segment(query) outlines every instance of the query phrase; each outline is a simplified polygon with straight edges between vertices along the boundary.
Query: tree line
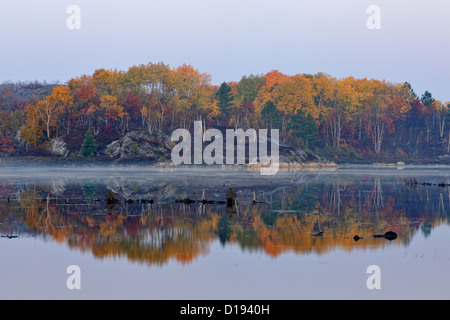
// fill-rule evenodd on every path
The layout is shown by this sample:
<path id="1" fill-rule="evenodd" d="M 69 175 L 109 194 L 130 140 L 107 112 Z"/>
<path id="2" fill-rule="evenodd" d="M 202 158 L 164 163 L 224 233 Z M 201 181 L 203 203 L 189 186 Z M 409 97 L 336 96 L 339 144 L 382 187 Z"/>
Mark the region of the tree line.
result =
<path id="1" fill-rule="evenodd" d="M 211 84 L 211 76 L 185 64 L 175 68 L 163 63 L 149 63 L 131 67 L 126 71 L 99 69 L 92 74 L 73 78 L 63 85 L 32 83 L 7 84 L 0 85 L 0 152 L 12 154 L 48 148 L 49 142 L 56 137 L 64 137 L 67 142 L 72 135 L 89 131 L 97 139 L 105 139 L 105 133 L 110 137 L 121 137 L 133 130 L 170 133 L 177 128 L 191 128 L 194 121 L 202 121 L 205 127 L 264 128 L 278 128 L 283 142 L 332 158 L 364 159 L 381 158 L 425 158 L 450 152 L 450 105 L 435 99 L 429 91 L 417 96 L 409 83 L 393 83 L 382 80 L 349 77 L 338 79 L 324 73 L 287 75 L 275 70 L 263 75 L 244 76 L 237 82 L 225 82 L 218 86 Z M 25 151 L 19 151 L 18 140 L 23 141 L 26 147 Z"/>

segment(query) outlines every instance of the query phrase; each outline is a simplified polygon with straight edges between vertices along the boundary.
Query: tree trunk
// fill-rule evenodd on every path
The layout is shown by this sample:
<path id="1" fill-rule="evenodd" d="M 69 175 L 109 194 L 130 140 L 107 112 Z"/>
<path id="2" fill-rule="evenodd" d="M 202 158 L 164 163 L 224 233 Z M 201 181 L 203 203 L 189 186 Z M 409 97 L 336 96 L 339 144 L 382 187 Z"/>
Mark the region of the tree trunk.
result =
<path id="1" fill-rule="evenodd" d="M 379 154 L 381 150 L 381 146 L 384 138 L 384 123 L 378 120 L 376 120 L 376 122 L 374 125 L 372 135 L 374 144 L 374 148 L 375 152 L 377 155 Z"/>
<path id="2" fill-rule="evenodd" d="M 330 123 L 330 129 L 333 148 L 337 149 L 339 147 L 341 135 L 341 119 L 340 115 L 336 115 Z"/>
<path id="3" fill-rule="evenodd" d="M 447 149 L 447 153 L 450 153 L 450 129 L 449 131 L 449 136 Z"/>
<path id="4" fill-rule="evenodd" d="M 439 121 L 439 122 L 440 138 L 442 139 L 444 135 L 445 121 L 446 120 L 444 116 L 443 119 Z"/>
<path id="5" fill-rule="evenodd" d="M 49 124 L 50 120 L 48 120 L 46 124 L 47 130 L 47 136 L 50 141 L 50 128 Z"/>
<path id="6" fill-rule="evenodd" d="M 320 112 L 321 106 L 322 97 L 323 95 L 321 94 L 319 99 L 318 108 L 317 120 L 319 120 L 320 116 Z"/>

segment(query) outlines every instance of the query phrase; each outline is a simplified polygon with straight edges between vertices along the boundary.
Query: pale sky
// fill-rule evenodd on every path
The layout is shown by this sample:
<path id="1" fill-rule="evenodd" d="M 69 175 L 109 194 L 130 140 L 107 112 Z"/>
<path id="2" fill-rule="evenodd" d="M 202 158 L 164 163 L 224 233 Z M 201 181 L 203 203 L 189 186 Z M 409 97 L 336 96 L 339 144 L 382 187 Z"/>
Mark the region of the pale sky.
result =
<path id="1" fill-rule="evenodd" d="M 128 0 L 40 0 L 0 0 L 0 81 L 41 80 L 65 82 L 73 77 L 92 73 L 99 68 L 126 70 L 133 65 L 162 61 L 173 67 L 186 63 L 212 75 L 212 83 L 219 84 L 224 81 L 239 81 L 243 75 L 262 74 L 277 69 L 286 74 L 325 72 L 337 78 L 348 76 L 373 78 L 395 82 L 409 81 L 418 95 L 428 89 L 434 97 L 444 102 L 450 100 L 450 0 L 307 0 L 150 0 L 146 1 Z M 366 11 L 369 5 L 380 6 L 381 30 L 369 30 L 366 25 L 369 15 Z M 65 24 L 70 15 L 66 11 L 69 5 L 79 5 L 81 29 L 69 30 Z"/>

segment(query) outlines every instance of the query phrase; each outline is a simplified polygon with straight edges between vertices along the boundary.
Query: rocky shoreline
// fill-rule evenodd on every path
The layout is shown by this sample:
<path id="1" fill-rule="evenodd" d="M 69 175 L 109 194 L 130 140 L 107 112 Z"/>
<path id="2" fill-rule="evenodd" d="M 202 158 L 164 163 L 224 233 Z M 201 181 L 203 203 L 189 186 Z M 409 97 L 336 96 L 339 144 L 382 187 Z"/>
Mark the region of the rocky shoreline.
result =
<path id="1" fill-rule="evenodd" d="M 171 152 L 176 143 L 171 140 L 169 135 L 158 132 L 149 133 L 145 131 L 131 131 L 121 138 L 100 147 L 95 157 L 82 157 L 78 148 L 69 148 L 70 142 L 66 141 L 64 136 L 52 139 L 49 144 L 48 154 L 39 155 L 21 155 L 9 156 L 0 158 L 0 164 L 5 163 L 11 164 L 20 163 L 29 163 L 39 165 L 45 164 L 80 165 L 133 165 L 152 167 L 175 167 L 171 160 Z M 330 161 L 304 150 L 280 143 L 279 148 L 279 169 L 297 170 L 332 169 L 341 166 L 349 166 L 356 165 L 380 167 L 392 166 L 401 167 L 412 165 L 450 165 L 450 155 L 444 155 L 434 159 L 408 159 L 406 164 L 399 159 L 394 161 L 369 159 L 363 161 L 355 159 L 338 159 Z M 229 167 L 259 169 L 262 165 L 258 164 L 254 165 L 244 164 L 246 165 L 225 165 Z M 189 168 L 206 166 L 208 165 L 182 165 L 181 167 Z M 246 145 L 246 154 L 248 154 L 248 145 Z M 212 165 L 220 168 L 222 165 Z M 17 142 L 21 142 L 20 136 Z"/>
<path id="2" fill-rule="evenodd" d="M 229 169 L 234 169 L 238 170 L 241 169 L 254 170 L 258 170 L 263 167 L 269 167 L 268 165 L 254 164 L 245 164 L 241 165 L 237 164 L 229 165 L 224 164 L 222 165 L 194 165 L 196 164 L 188 165 L 176 165 L 170 162 L 163 162 L 153 165 L 153 167 L 168 168 L 203 168 L 210 167 L 208 168 Z M 285 169 L 290 170 L 296 170 L 319 169 L 335 169 L 339 167 L 339 165 L 333 162 L 324 162 L 294 163 L 279 162 L 279 169 L 281 170 Z"/>
<path id="3" fill-rule="evenodd" d="M 205 165 L 207 164 L 199 165 L 195 164 L 187 165 L 176 165 L 169 161 L 157 162 L 146 160 L 129 159 L 115 160 L 107 160 L 103 159 L 99 160 L 88 160 L 72 158 L 54 157 L 8 157 L 4 158 L 0 158 L 0 166 L 29 165 L 43 166 L 46 165 L 74 166 L 78 165 L 89 166 L 97 166 L 102 165 L 107 166 L 111 165 L 118 166 L 138 166 L 150 168 L 205 168 L 228 169 L 233 169 L 238 170 L 242 169 L 249 170 L 257 170 L 267 165 L 255 164 L 244 164 L 240 165 L 236 164 L 228 165 Z M 326 169 L 335 169 L 339 167 L 339 165 L 333 162 L 321 161 L 323 162 L 291 163 L 279 162 L 279 170 L 303 170 Z"/>

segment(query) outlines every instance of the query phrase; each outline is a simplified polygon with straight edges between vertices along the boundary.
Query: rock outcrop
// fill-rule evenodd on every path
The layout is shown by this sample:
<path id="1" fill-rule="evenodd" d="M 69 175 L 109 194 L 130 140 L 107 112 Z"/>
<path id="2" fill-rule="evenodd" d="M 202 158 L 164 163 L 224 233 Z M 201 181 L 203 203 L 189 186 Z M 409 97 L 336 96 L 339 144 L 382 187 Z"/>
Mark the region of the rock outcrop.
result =
<path id="1" fill-rule="evenodd" d="M 50 145 L 50 152 L 54 155 L 66 157 L 67 156 L 69 152 L 66 146 L 66 144 L 63 138 L 58 137 L 51 140 Z"/>
<path id="2" fill-rule="evenodd" d="M 297 148 L 297 149 L 290 146 L 280 145 L 279 156 L 280 167 L 314 167 L 329 166 L 333 166 L 336 164 L 328 162 L 322 159 L 318 156 L 307 152 L 301 149 Z"/>
<path id="3" fill-rule="evenodd" d="M 119 162 L 134 161 L 150 161 L 160 166 L 166 167 L 170 167 L 174 166 L 171 160 L 171 153 L 173 148 L 177 143 L 171 141 L 170 136 L 166 134 L 157 132 L 150 134 L 146 132 L 138 131 L 131 131 L 122 138 L 111 143 L 107 146 L 104 152 L 110 158 Z M 326 161 L 315 155 L 298 148 L 293 147 L 279 142 L 279 162 L 281 168 L 309 168 L 332 167 L 336 166 L 334 163 Z M 246 145 L 246 155 L 248 155 L 248 142 Z M 261 165 L 248 165 L 251 167 L 258 167 Z M 226 150 L 225 142 L 222 150 Z M 247 158 L 244 163 L 249 163 Z"/>
<path id="4" fill-rule="evenodd" d="M 169 136 L 165 134 L 156 132 L 152 134 L 145 132 L 137 131 L 133 131 L 128 133 L 122 138 L 111 143 L 106 147 L 105 154 L 109 155 L 111 158 L 119 160 L 130 160 L 134 159 L 147 160 L 162 162 L 170 160 L 171 151 L 175 143 L 171 141 Z"/>

